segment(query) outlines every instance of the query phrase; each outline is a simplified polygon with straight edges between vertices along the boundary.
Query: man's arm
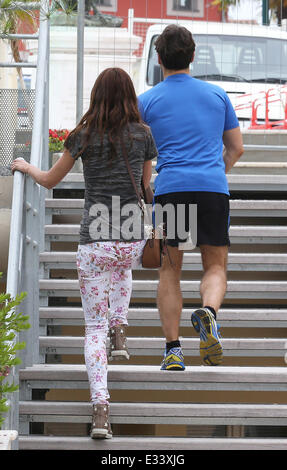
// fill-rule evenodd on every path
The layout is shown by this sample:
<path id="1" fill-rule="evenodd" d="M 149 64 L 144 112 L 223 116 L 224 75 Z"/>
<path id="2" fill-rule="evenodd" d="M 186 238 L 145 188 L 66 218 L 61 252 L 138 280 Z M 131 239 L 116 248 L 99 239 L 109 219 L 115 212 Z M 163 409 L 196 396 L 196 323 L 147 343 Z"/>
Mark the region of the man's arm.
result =
<path id="1" fill-rule="evenodd" d="M 235 129 L 228 130 L 223 133 L 223 142 L 224 146 L 223 157 L 225 164 L 225 173 L 228 173 L 230 170 L 239 159 L 244 152 L 243 141 L 241 132 L 239 127 L 233 128 Z"/>

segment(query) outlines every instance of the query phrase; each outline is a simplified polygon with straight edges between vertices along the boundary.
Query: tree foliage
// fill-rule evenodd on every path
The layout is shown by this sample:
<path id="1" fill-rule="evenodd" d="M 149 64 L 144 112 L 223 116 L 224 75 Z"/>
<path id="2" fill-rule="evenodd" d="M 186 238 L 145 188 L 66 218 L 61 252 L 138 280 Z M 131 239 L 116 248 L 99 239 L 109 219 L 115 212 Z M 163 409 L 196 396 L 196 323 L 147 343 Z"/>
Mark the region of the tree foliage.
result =
<path id="1" fill-rule="evenodd" d="M 31 30 L 36 32 L 38 28 L 38 24 L 39 12 L 31 7 L 34 3 L 39 3 L 39 0 L 22 0 L 16 3 L 14 0 L 0 0 L 0 33 L 6 35 L 10 43 L 12 55 L 16 64 L 22 62 L 19 49 L 19 39 L 9 39 L 9 35 L 20 33 L 19 28 L 22 23 L 30 26 Z M 47 8 L 45 11 L 41 9 L 40 14 L 48 19 L 57 11 L 61 10 L 67 15 L 72 14 L 76 8 L 77 2 L 76 0 L 72 3 L 67 0 L 52 0 L 51 2 L 47 2 Z M 21 67 L 16 67 L 22 88 L 25 88 Z M 17 9 L 11 8 L 17 5 Z"/>
<path id="2" fill-rule="evenodd" d="M 278 24 L 281 24 L 281 20 L 287 18 L 287 0 L 269 0 L 268 5 L 269 11 L 274 12 L 277 18 Z M 229 7 L 231 6 L 235 6 L 236 4 L 240 5 L 240 0 L 214 0 L 210 3 L 216 6 L 220 9 L 219 10 L 225 12 L 223 13 L 227 13 Z"/>
<path id="3" fill-rule="evenodd" d="M 278 24 L 281 24 L 282 19 L 286 19 L 287 17 L 287 0 L 269 0 L 269 8 L 274 11 L 278 21 Z"/>

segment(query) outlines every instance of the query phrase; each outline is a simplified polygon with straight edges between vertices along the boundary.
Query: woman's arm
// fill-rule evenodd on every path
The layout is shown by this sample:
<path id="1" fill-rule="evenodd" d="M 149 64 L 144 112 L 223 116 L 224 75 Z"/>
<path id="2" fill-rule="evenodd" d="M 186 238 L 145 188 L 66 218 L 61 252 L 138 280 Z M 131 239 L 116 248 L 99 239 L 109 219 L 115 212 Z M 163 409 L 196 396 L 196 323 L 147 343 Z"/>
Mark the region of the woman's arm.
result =
<path id="1" fill-rule="evenodd" d="M 145 188 L 149 188 L 148 187 L 150 184 L 150 182 L 152 174 L 152 160 L 146 160 L 144 163 L 143 167 L 143 171 L 142 180 Z"/>
<path id="2" fill-rule="evenodd" d="M 148 204 L 152 204 L 154 195 L 153 191 L 150 185 L 150 182 L 152 174 L 152 160 L 148 160 L 144 162 L 143 171 L 142 181 L 142 185 L 144 188 L 144 195 L 145 203 Z"/>
<path id="3" fill-rule="evenodd" d="M 63 154 L 59 160 L 55 163 L 51 169 L 47 171 L 43 171 L 36 167 L 21 159 L 15 159 L 12 163 L 11 168 L 13 173 L 16 170 L 29 174 L 37 183 L 47 188 L 47 189 L 51 189 L 57 185 L 66 175 L 72 168 L 75 162 L 69 151 L 65 149 Z"/>

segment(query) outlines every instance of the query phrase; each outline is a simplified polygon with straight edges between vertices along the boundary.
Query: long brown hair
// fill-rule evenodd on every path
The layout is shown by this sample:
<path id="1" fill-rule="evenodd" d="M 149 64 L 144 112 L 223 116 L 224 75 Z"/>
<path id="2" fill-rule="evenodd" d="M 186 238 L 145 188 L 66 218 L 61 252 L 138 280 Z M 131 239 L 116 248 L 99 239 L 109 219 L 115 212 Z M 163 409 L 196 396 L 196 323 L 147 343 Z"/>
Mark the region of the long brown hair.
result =
<path id="1" fill-rule="evenodd" d="M 112 158 L 117 154 L 116 147 L 118 143 L 122 142 L 122 135 L 124 130 L 128 128 L 128 123 L 139 123 L 146 129 L 139 112 L 137 98 L 132 80 L 128 74 L 123 69 L 114 67 L 105 69 L 97 78 L 91 92 L 90 103 L 89 109 L 84 115 L 74 130 L 69 134 L 69 138 L 76 137 L 79 132 L 83 131 L 83 144 L 81 149 L 77 155 L 82 154 L 89 144 L 92 136 L 96 133 L 100 138 L 102 149 L 104 134 L 107 133 L 110 144 L 110 154 Z"/>

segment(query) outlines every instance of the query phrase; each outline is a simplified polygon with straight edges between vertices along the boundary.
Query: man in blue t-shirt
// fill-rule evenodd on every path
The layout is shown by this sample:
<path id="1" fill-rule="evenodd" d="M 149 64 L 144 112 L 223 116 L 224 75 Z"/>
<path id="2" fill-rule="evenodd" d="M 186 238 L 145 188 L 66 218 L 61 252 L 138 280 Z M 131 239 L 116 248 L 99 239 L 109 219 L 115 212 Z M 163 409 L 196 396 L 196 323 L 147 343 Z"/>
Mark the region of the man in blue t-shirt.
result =
<path id="1" fill-rule="evenodd" d="M 160 207 L 164 209 L 163 213 L 168 242 L 169 256 L 165 256 L 161 267 L 157 301 L 163 329 L 166 339 L 166 347 L 161 370 L 185 370 L 184 359 L 179 340 L 179 326 L 182 307 L 182 298 L 180 284 L 183 250 L 181 244 L 185 242 L 196 226 L 196 242 L 201 252 L 203 272 L 200 288 L 202 307 L 193 312 L 191 318 L 192 324 L 200 336 L 200 353 L 205 365 L 219 365 L 222 361 L 222 346 L 217 332 L 216 315 L 225 295 L 227 283 L 226 271 L 229 240 L 229 193 L 226 174 L 243 153 L 243 143 L 238 121 L 228 96 L 222 88 L 191 77 L 189 73 L 189 67 L 194 58 L 195 46 L 192 35 L 186 28 L 169 24 L 155 42 L 158 58 L 165 80 L 139 96 L 139 108 L 143 119 L 151 128 L 159 152 L 156 169 L 158 174 L 155 181 L 155 218 Z M 197 210 L 197 219 L 193 217 L 195 205 Z M 170 216 L 170 207 L 173 211 L 173 217 Z"/>

